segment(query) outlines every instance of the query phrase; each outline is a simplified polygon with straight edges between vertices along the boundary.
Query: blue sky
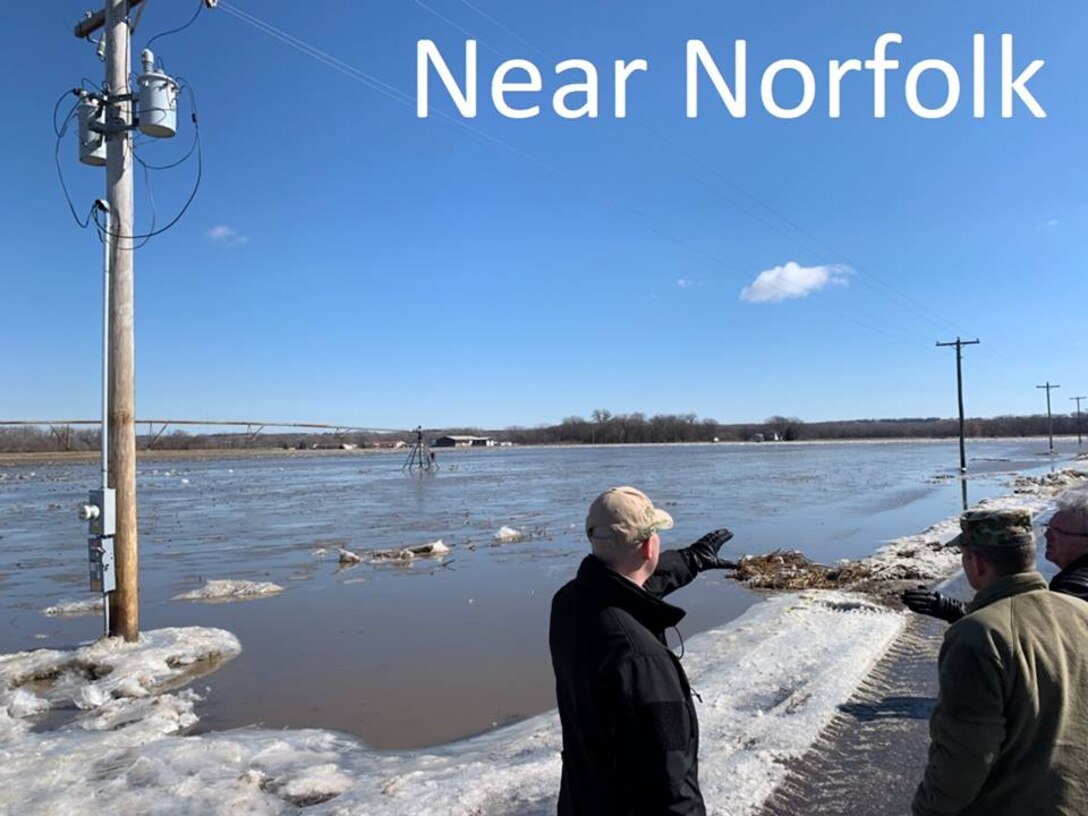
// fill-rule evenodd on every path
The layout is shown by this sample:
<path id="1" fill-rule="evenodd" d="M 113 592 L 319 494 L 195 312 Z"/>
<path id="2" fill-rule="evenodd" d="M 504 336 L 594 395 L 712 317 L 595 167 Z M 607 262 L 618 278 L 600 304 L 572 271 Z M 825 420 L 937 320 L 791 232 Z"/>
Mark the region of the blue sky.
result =
<path id="1" fill-rule="evenodd" d="M 1083 248 L 1088 232 L 1085 161 L 1088 6 L 1066 2 L 781 2 L 774 4 L 452 0 L 345 1 L 225 0 L 186 29 L 153 44 L 165 67 L 192 88 L 199 107 L 203 177 L 194 202 L 177 225 L 136 252 L 137 413 L 144 418 L 304 421 L 374 427 L 535 425 L 593 411 L 696 414 L 726 422 L 758 421 L 775 413 L 820 419 L 955 415 L 954 352 L 933 345 L 960 336 L 983 341 L 965 350 L 967 413 L 984 416 L 1045 411 L 1041 382 L 1056 382 L 1055 411 L 1072 411 L 1071 396 L 1086 394 Z M 0 204 L 7 240 L 0 419 L 93 418 L 99 406 L 100 244 L 70 215 L 54 169 L 53 104 L 82 78 L 102 80 L 93 47 L 70 34 L 86 5 L 78 0 L 12 6 L 5 60 L 13 105 L 4 137 L 7 191 Z M 685 43 L 701 38 L 730 79 L 733 41 L 748 42 L 749 111 L 734 119 L 704 83 L 698 119 L 685 117 Z M 469 38 L 478 41 L 479 113 L 464 120 L 435 76 L 430 77 L 431 104 L 442 114 L 416 117 L 416 41 L 432 39 L 460 77 Z M 962 99 L 952 115 L 928 121 L 909 111 L 903 89 L 910 66 L 930 57 L 952 63 L 962 79 Z M 816 98 L 810 113 L 792 120 L 773 118 L 760 103 L 760 74 L 777 59 L 802 60 L 815 72 Z M 887 53 L 901 68 L 888 73 L 887 117 L 874 119 L 872 71 L 844 79 L 841 118 L 828 118 L 828 60 L 871 59 L 875 39 L 887 31 L 904 35 Z M 544 92 L 533 97 L 542 113 L 524 121 L 502 117 L 491 104 L 491 76 L 504 59 L 531 59 L 543 72 Z M 566 120 L 551 111 L 557 62 L 586 59 L 601 69 L 600 117 Z M 150 225 L 152 197 L 160 226 L 175 214 L 194 186 L 195 162 L 137 179 L 137 229 Z M 1000 113 L 1000 34 L 1014 35 L 1014 73 L 1038 58 L 1046 63 L 1026 84 L 1048 116 L 1036 119 L 1019 100 L 1009 120 Z M 104 172 L 78 164 L 73 132 L 61 142 L 61 166 L 79 216 L 103 193 Z M 197 0 L 148 0 L 132 46 L 186 22 Z M 987 34 L 987 116 L 971 116 L 972 35 Z M 612 116 L 612 60 L 639 58 L 650 67 L 630 80 L 627 118 Z M 185 96 L 178 138 L 140 145 L 144 160 L 165 165 L 185 153 L 193 136 Z M 931 70 L 919 81 L 919 101 L 934 108 L 946 97 L 943 79 Z M 799 102 L 801 80 L 787 70 L 776 80 L 775 97 L 784 108 Z"/>

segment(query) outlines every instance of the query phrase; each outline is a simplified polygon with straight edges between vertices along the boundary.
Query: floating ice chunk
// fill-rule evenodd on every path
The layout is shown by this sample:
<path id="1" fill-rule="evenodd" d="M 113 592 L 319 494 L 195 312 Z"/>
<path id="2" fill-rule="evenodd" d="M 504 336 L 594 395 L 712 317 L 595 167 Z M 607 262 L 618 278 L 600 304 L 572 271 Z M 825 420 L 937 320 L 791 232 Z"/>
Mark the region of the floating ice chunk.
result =
<path id="1" fill-rule="evenodd" d="M 95 614 L 102 611 L 103 607 L 102 596 L 92 598 L 62 602 L 56 605 L 45 608 L 42 613 L 47 616 L 79 616 Z"/>
<path id="2" fill-rule="evenodd" d="M 337 548 L 338 554 L 338 561 L 342 564 L 353 564 L 360 563 L 362 559 L 359 555 L 349 550 L 342 548 Z"/>
<path id="3" fill-rule="evenodd" d="M 526 533 L 504 525 L 496 532 L 493 538 L 496 542 L 511 543 L 519 541 L 527 537 Z"/>
<path id="4" fill-rule="evenodd" d="M 172 600 L 189 600 L 211 602 L 229 602 L 271 596 L 283 591 L 283 587 L 271 582 L 256 582 L 228 579 L 217 579 L 208 581 L 201 588 L 174 596 Z"/>
<path id="5" fill-rule="evenodd" d="M 419 556 L 429 556 L 444 555 L 450 552 L 449 546 L 440 539 L 434 542 L 416 547 L 410 548 L 414 555 Z"/>

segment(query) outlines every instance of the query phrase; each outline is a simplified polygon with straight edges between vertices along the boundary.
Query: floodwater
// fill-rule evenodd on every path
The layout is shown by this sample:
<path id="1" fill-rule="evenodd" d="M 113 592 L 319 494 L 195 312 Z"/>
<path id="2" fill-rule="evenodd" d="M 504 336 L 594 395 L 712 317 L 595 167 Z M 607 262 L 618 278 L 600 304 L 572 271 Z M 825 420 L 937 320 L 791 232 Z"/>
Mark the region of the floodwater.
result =
<path id="1" fill-rule="evenodd" d="M 728 525 L 737 534 L 722 552 L 727 557 L 791 547 L 823 562 L 869 554 L 886 540 L 920 530 L 961 510 L 957 444 L 950 442 L 632 446 L 439 450 L 440 472 L 418 476 L 402 473 L 405 452 L 271 455 L 241 458 L 141 459 L 138 477 L 141 628 L 212 625 L 234 631 L 244 646 L 242 655 L 196 685 L 207 698 L 199 707 L 202 731 L 244 726 L 328 728 L 353 733 L 375 748 L 407 748 L 438 744 L 534 714 L 555 706 L 546 638 L 551 593 L 572 576 L 587 549 L 582 528 L 585 510 L 595 494 L 614 484 L 635 484 L 674 515 L 676 527 L 663 535 L 664 547 L 684 546 L 709 530 Z M 43 647 L 60 648 L 100 636 L 102 616 L 46 617 L 41 610 L 61 602 L 92 597 L 87 589 L 86 526 L 74 513 L 98 478 L 97 463 L 0 466 L 0 653 Z M 1011 472 L 1044 471 L 1069 461 L 1077 445 L 1063 440 L 1057 460 L 1046 455 L 1046 440 L 975 441 L 969 445 L 970 502 L 1007 492 Z M 760 598 L 717 573 L 709 573 L 671 598 L 690 613 L 679 627 L 684 637 L 734 618 Z M 170 600 L 214 578 L 278 583 L 286 590 L 273 597 L 219 604 Z M 366 551 L 421 545 L 438 539 L 452 548 L 445 560 L 365 564 Z M 362 565 L 340 566 L 338 546 L 365 556 Z M 503 525 L 527 536 L 514 544 L 493 540 Z"/>

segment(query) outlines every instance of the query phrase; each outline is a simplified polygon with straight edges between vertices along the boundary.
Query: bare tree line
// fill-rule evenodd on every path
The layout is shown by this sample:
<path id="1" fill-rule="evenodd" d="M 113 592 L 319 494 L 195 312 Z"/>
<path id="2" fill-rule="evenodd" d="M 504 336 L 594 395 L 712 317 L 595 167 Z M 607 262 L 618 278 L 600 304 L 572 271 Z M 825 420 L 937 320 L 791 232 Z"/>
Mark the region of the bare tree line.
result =
<path id="1" fill-rule="evenodd" d="M 557 425 L 535 428 L 513 428 L 505 430 L 506 438 L 518 444 L 622 444 L 638 443 L 763 441 L 955 438 L 959 432 L 958 420 L 945 418 L 862 419 L 807 423 L 796 417 L 775 415 L 760 423 L 720 423 L 710 418 L 700 420 L 693 414 L 646 416 L 640 413 L 616 415 L 599 408 L 588 419 L 576 416 L 566 418 Z M 965 433 L 970 438 L 1046 436 L 1049 431 L 1048 418 L 1044 415 L 971 418 L 965 422 Z M 1077 418 L 1063 415 L 1053 417 L 1053 433 L 1060 435 L 1077 434 Z"/>
<path id="2" fill-rule="evenodd" d="M 699 419 L 695 413 L 646 415 L 641 413 L 615 414 L 605 409 L 595 409 L 588 418 L 571 416 L 554 425 L 486 430 L 475 428 L 427 429 L 426 436 L 431 442 L 440 435 L 459 434 L 486 436 L 520 445 L 553 444 L 615 444 L 762 441 L 954 438 L 958 436 L 958 420 L 943 418 L 860 419 L 805 423 L 800 418 L 776 415 L 762 422 L 722 424 L 711 418 Z M 400 433 L 264 433 L 257 435 L 242 433 L 195 434 L 180 430 L 158 437 L 138 436 L 138 448 L 164 450 L 226 450 L 264 448 L 322 449 L 347 446 L 368 447 L 389 447 L 413 444 L 416 432 L 408 429 Z M 0 429 L 0 452 L 96 451 L 100 445 L 98 430 L 20 426 Z M 968 438 L 1047 436 L 1051 426 L 1046 415 L 969 418 L 964 427 Z M 1078 417 L 1059 414 L 1052 419 L 1054 435 L 1077 435 Z"/>

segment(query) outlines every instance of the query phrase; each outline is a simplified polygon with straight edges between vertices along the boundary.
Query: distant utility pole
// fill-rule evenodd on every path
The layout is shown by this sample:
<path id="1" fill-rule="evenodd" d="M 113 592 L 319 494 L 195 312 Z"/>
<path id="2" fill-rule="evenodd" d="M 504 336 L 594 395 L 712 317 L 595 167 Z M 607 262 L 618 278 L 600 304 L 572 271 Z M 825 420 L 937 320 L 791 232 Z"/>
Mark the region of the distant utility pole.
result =
<path id="1" fill-rule="evenodd" d="M 957 337 L 955 341 L 949 342 L 936 342 L 937 347 L 947 347 L 954 346 L 956 350 L 956 363 L 959 427 L 960 472 L 962 476 L 967 473 L 965 451 L 965 428 L 962 380 L 962 346 L 980 343 L 979 339 L 964 341 Z"/>
<path id="2" fill-rule="evenodd" d="M 116 492 L 116 513 L 115 554 L 117 589 L 109 595 L 110 634 L 135 642 L 139 634 L 134 367 L 134 254 L 132 250 L 134 215 L 132 136 L 132 98 L 130 84 L 130 28 L 127 13 L 132 3 L 127 0 L 105 0 L 104 13 L 89 16 L 75 27 L 76 37 L 85 38 L 100 27 L 104 29 L 106 76 L 105 86 L 106 190 L 114 239 L 104 236 L 110 248 L 108 430 L 111 486 Z"/>
<path id="3" fill-rule="evenodd" d="M 1045 388 L 1047 392 L 1047 409 L 1048 423 L 1049 449 L 1052 454 L 1054 450 L 1052 417 L 1051 408 L 1050 390 L 1060 388 L 1059 384 L 1052 384 L 1048 382 L 1044 385 L 1037 385 L 1036 388 Z"/>
<path id="4" fill-rule="evenodd" d="M 1076 412 L 1076 423 L 1078 438 L 1078 446 L 1082 444 L 1081 410 L 1080 404 L 1081 400 L 1088 399 L 1088 397 L 1082 396 L 1077 396 L 1069 398 L 1075 400 L 1077 405 Z"/>

